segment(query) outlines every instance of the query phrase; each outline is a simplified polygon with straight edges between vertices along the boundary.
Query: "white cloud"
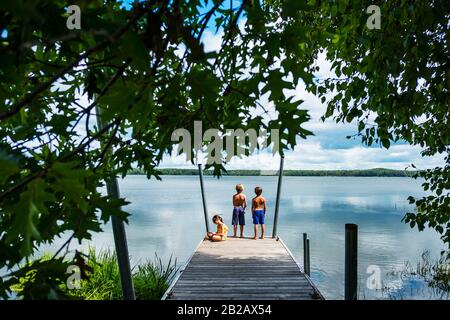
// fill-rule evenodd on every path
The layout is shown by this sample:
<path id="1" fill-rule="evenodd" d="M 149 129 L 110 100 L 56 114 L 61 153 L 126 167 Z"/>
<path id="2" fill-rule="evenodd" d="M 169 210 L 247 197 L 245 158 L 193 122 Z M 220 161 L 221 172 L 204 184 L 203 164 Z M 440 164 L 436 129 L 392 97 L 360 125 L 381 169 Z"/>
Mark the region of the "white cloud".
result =
<path id="1" fill-rule="evenodd" d="M 210 30 L 205 30 L 203 34 L 202 41 L 204 45 L 204 48 L 205 52 L 209 52 L 214 51 L 218 52 L 220 50 L 223 36 L 223 32 L 221 32 L 215 33 Z"/>
<path id="2" fill-rule="evenodd" d="M 389 150 L 378 148 L 369 148 L 361 146 L 345 149 L 327 149 L 322 147 L 320 143 L 308 141 L 303 141 L 292 150 L 285 153 L 285 169 L 325 170 L 342 169 L 355 169 L 386 168 L 402 170 L 414 163 L 420 169 L 442 165 L 443 161 L 443 156 L 437 156 L 429 158 L 422 158 L 420 155 L 420 148 L 407 145 L 394 145 Z M 246 169 L 269 170 L 277 170 L 279 166 L 279 155 L 274 156 L 267 151 L 261 151 L 253 154 L 252 156 L 240 158 L 235 157 L 226 167 L 228 169 Z M 191 163 L 185 161 L 185 156 L 165 156 L 161 167 L 193 168 Z"/>
<path id="3" fill-rule="evenodd" d="M 336 78 L 337 76 L 336 75 L 331 69 L 332 64 L 331 61 L 327 60 L 326 56 L 326 52 L 320 52 L 318 56 L 316 61 L 315 66 L 318 66 L 320 68 L 318 72 L 315 73 L 315 76 L 320 79 L 332 78 Z"/>

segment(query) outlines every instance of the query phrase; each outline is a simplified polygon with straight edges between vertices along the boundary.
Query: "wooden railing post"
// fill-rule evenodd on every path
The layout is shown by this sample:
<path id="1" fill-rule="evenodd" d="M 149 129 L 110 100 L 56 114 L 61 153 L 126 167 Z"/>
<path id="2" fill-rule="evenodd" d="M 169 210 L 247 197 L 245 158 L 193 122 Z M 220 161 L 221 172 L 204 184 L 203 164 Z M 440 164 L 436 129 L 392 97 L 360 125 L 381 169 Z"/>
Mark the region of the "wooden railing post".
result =
<path id="1" fill-rule="evenodd" d="M 357 256 L 357 246 L 358 228 L 356 224 L 346 224 L 345 227 L 345 300 L 357 300 L 357 265 L 358 261 Z"/>
<path id="2" fill-rule="evenodd" d="M 276 239 L 277 233 L 277 228 L 279 211 L 279 207 L 280 197 L 282 182 L 283 171 L 284 161 L 284 155 L 281 155 L 280 161 L 280 165 L 278 178 L 277 191 L 275 207 L 274 221 L 273 228 L 273 232 L 272 237 Z"/>
<path id="3" fill-rule="evenodd" d="M 198 164 L 199 175 L 200 181 L 201 192 L 203 207 L 205 223 L 206 231 L 208 233 L 210 231 L 207 206 L 205 195 L 203 177 L 202 164 Z"/>
<path id="4" fill-rule="evenodd" d="M 112 215 L 111 218 L 114 241 L 121 283 L 123 295 L 123 299 L 128 300 L 136 300 L 130 264 L 126 233 L 124 223 L 121 219 L 116 216 Z M 106 180 L 106 188 L 109 196 L 114 199 L 118 199 L 120 198 L 117 178 L 113 177 Z M 102 110 L 96 105 L 97 119 L 97 123 L 100 130 L 106 126 L 101 117 Z M 107 156 L 111 154 L 111 149 L 106 152 Z M 108 162 L 108 159 L 104 160 Z"/>
<path id="5" fill-rule="evenodd" d="M 311 269 L 310 264 L 310 240 L 308 239 L 306 240 L 307 256 L 307 275 L 310 276 Z"/>
<path id="6" fill-rule="evenodd" d="M 304 273 L 308 275 L 309 277 L 310 273 L 310 260 L 309 243 L 309 239 L 307 239 L 307 233 L 303 233 L 303 261 Z"/>

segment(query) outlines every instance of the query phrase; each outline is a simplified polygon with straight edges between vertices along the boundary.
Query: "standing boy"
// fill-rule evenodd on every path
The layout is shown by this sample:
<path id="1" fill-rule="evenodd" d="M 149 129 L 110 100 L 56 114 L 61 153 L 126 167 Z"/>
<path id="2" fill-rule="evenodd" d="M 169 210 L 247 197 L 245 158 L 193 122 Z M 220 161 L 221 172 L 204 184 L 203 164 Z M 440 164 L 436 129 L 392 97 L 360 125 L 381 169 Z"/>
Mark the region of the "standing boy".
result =
<path id="1" fill-rule="evenodd" d="M 262 225 L 261 226 L 261 239 L 264 239 L 265 225 L 266 200 L 265 198 L 261 196 L 262 192 L 262 188 L 258 186 L 258 187 L 255 188 L 255 192 L 256 196 L 252 200 L 252 210 L 254 229 L 254 237 L 255 241 L 257 239 L 258 231 L 258 224 Z"/>
<path id="2" fill-rule="evenodd" d="M 247 206 L 247 201 L 246 197 L 243 193 L 245 187 L 241 184 L 236 184 L 236 193 L 233 197 L 233 211 L 232 222 L 234 233 L 235 239 L 237 235 L 237 225 L 240 224 L 240 237 L 243 238 L 243 231 L 245 223 L 245 209 Z"/>

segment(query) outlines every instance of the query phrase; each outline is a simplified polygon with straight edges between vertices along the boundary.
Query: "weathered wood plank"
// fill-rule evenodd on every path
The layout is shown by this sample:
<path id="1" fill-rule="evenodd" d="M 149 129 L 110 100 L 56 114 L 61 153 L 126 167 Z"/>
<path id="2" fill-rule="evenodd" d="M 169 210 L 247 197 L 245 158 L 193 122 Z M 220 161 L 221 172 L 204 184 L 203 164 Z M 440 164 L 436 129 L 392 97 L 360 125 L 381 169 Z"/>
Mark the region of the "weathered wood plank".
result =
<path id="1" fill-rule="evenodd" d="M 309 282 L 304 280 L 297 280 L 282 278 L 271 278 L 264 282 L 260 280 L 234 279 L 229 278 L 227 281 L 218 280 L 211 278 L 207 279 L 180 279 L 177 284 L 178 286 L 183 285 L 201 285 L 204 283 L 218 283 L 225 287 L 229 287 L 227 286 L 233 287 L 240 284 L 244 285 L 246 284 L 251 285 L 268 286 L 272 286 L 287 285 L 296 286 L 309 285 Z"/>
<path id="2" fill-rule="evenodd" d="M 297 293 L 299 294 L 307 292 L 309 294 L 315 293 L 311 287 L 297 287 L 299 288 L 282 286 L 277 287 L 273 286 L 268 287 L 266 286 L 259 286 L 261 287 L 254 286 L 250 287 L 246 286 L 245 288 L 240 287 L 238 291 L 233 288 L 220 288 L 214 287 L 210 288 L 200 287 L 196 287 L 180 286 L 179 289 L 183 289 L 182 293 L 205 293 L 212 294 L 216 293 L 220 294 L 224 293 L 237 294 L 271 294 L 273 293 L 278 294 L 282 290 L 282 294 L 291 293 Z"/>
<path id="3" fill-rule="evenodd" d="M 289 251 L 282 242 L 269 238 L 262 240 L 228 238 L 227 241 L 216 243 L 204 241 L 199 245 L 176 282 L 171 287 L 165 295 L 166 299 L 188 299 L 201 300 L 218 299 L 222 300 L 247 299 L 253 300 L 278 299 L 310 299 L 317 298 L 317 290 L 306 276 L 302 272 Z"/>
<path id="4" fill-rule="evenodd" d="M 309 284 L 309 282 L 301 280 L 298 280 L 290 278 L 282 278 L 278 277 L 276 278 L 269 278 L 265 279 L 267 284 L 268 283 L 285 283 L 305 284 Z M 205 282 L 211 282 L 218 283 L 217 278 L 210 277 L 208 278 L 195 278 L 191 277 L 191 278 L 184 277 L 178 281 L 181 283 L 185 282 L 188 283 L 196 282 L 200 283 Z M 229 283 L 238 284 L 243 283 L 241 284 L 250 283 L 261 283 L 261 279 L 257 280 L 250 280 L 243 278 L 224 278 L 225 281 L 221 280 L 220 279 L 220 283 L 225 283 L 225 282 Z"/>
<path id="5" fill-rule="evenodd" d="M 176 299 L 183 300 L 275 300 L 311 300 L 314 298 L 309 294 L 277 294 L 275 299 L 273 294 L 245 294 L 241 295 L 237 294 L 219 294 L 215 293 L 211 294 L 183 294 L 178 294 Z"/>

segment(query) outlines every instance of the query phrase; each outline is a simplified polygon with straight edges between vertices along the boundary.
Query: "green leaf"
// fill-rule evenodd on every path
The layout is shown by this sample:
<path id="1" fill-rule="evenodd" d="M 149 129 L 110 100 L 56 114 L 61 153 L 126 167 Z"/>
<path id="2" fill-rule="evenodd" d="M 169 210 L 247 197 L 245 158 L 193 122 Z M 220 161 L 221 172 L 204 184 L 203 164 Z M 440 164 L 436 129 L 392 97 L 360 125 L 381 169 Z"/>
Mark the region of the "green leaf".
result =
<path id="1" fill-rule="evenodd" d="M 390 143 L 389 139 L 381 139 L 382 146 L 387 149 L 389 149 L 390 145 Z"/>
<path id="2" fill-rule="evenodd" d="M 53 187 L 58 191 L 62 192 L 68 200 L 74 201 L 81 210 L 86 211 L 88 207 L 86 196 L 90 193 L 86 188 L 85 180 L 90 174 L 90 172 L 84 169 L 79 168 L 79 164 L 76 162 L 55 162 L 48 172 L 48 176 L 55 179 Z"/>
<path id="3" fill-rule="evenodd" d="M 150 54 L 149 52 L 137 34 L 133 32 L 127 32 L 122 41 L 121 46 L 121 50 L 123 50 L 124 54 L 128 55 L 131 59 L 130 65 L 135 68 L 139 70 L 146 70 L 150 68 Z"/>
<path id="4" fill-rule="evenodd" d="M 53 196 L 44 190 L 44 183 L 40 178 L 29 183 L 25 191 L 21 193 L 19 201 L 11 207 L 10 211 L 12 215 L 13 221 L 11 225 L 11 229 L 7 232 L 6 242 L 11 243 L 15 241 L 21 241 L 21 246 L 20 251 L 23 256 L 29 256 L 33 251 L 33 240 L 40 240 L 41 236 L 39 231 L 36 226 L 40 215 L 47 213 L 45 202 L 54 200 Z"/>
<path id="5" fill-rule="evenodd" d="M 211 103 L 215 101 L 219 93 L 220 83 L 218 79 L 211 71 L 198 69 L 196 68 L 191 71 L 188 75 L 187 79 L 187 83 L 191 88 L 191 97 L 195 100 L 199 100 L 204 99 Z"/>
<path id="6" fill-rule="evenodd" d="M 18 172 L 19 172 L 19 167 L 17 159 L 11 155 L 2 150 L 0 150 L 0 184 L 2 184 L 6 182 L 7 181 L 9 177 Z"/>

